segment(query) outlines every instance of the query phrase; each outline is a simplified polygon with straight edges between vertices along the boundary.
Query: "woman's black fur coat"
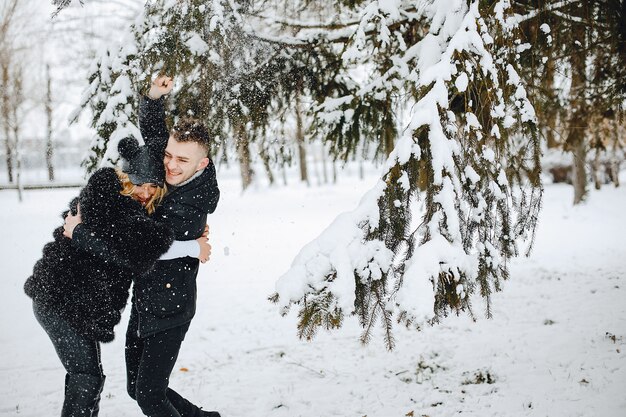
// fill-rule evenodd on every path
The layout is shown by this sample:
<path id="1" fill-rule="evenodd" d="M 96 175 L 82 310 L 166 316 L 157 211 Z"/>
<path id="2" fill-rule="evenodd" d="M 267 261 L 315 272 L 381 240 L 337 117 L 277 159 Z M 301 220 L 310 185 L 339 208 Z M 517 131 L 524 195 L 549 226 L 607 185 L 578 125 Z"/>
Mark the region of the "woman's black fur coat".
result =
<path id="1" fill-rule="evenodd" d="M 97 248 L 79 248 L 79 244 L 63 236 L 63 226 L 59 227 L 53 231 L 54 240 L 43 247 L 43 256 L 34 266 L 33 274 L 25 283 L 25 292 L 42 308 L 61 315 L 79 333 L 90 339 L 107 342 L 114 339 L 113 327 L 120 321 L 121 311 L 126 304 L 132 278 L 148 271 L 173 242 L 173 233 L 167 226 L 150 218 L 142 205 L 131 198 L 120 194 L 122 186 L 113 168 L 102 168 L 93 174 L 77 198 L 69 206 L 74 213 L 79 202 L 83 224 L 114 248 L 115 252 L 99 253 Z"/>

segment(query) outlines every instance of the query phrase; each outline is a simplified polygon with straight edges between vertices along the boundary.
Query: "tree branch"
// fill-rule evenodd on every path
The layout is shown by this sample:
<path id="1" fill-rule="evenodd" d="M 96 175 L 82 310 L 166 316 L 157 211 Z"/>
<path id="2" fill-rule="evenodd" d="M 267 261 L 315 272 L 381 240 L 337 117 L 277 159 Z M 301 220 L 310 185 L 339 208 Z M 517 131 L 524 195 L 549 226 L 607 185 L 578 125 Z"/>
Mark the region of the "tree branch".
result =
<path id="1" fill-rule="evenodd" d="M 582 0 L 564 0 L 544 7 L 539 9 L 536 9 L 525 15 L 515 15 L 507 19 L 507 23 L 511 23 L 517 26 L 521 23 L 534 18 L 538 16 L 539 14 L 552 11 L 575 4 L 580 2 Z"/>

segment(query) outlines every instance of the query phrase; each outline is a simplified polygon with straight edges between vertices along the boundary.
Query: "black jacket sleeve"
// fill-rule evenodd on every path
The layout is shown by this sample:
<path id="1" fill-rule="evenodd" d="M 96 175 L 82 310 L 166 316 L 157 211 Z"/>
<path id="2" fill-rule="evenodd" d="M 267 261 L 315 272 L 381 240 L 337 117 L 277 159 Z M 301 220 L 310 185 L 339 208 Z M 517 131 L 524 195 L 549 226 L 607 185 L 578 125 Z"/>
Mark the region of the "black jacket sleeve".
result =
<path id="1" fill-rule="evenodd" d="M 210 214 L 214 212 L 217 206 L 220 196 L 220 192 L 217 180 L 216 171 L 215 167 L 212 160 L 206 169 L 208 175 L 207 186 L 205 196 L 206 194 L 206 198 L 204 202 L 204 208 L 205 212 Z"/>
<path id="2" fill-rule="evenodd" d="M 140 131 L 145 143 L 154 154 L 156 156 L 160 158 L 163 156 L 169 137 L 169 132 L 165 122 L 164 99 L 163 97 L 153 100 L 145 96 L 140 97 L 139 116 L 139 123 Z"/>
<path id="3" fill-rule="evenodd" d="M 111 262 L 116 265 L 123 268 L 132 269 L 135 265 L 134 261 L 117 249 L 115 245 L 100 237 L 81 222 L 74 229 L 71 241 L 72 246 L 78 249 L 96 256 L 105 262 Z"/>
<path id="4" fill-rule="evenodd" d="M 106 262 L 110 262 L 120 267 L 137 271 L 146 271 L 152 268 L 154 264 L 169 248 L 174 240 L 174 234 L 170 227 L 161 222 L 155 221 L 143 216 L 136 216 L 128 219 L 127 226 L 122 226 L 126 232 L 125 240 L 127 244 L 122 245 L 99 235 L 98 230 L 91 230 L 84 224 L 77 225 L 73 232 L 72 245 L 77 248 L 94 255 Z"/>

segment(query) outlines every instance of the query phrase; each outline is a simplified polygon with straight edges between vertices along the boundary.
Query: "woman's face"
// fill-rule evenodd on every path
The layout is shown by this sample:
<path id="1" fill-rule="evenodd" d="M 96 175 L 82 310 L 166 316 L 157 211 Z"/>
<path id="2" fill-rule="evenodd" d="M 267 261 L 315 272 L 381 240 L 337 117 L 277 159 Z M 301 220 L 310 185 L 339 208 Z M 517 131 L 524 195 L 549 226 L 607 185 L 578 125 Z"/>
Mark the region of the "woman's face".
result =
<path id="1" fill-rule="evenodd" d="M 132 193 L 132 198 L 137 201 L 144 205 L 154 196 L 157 191 L 157 185 L 150 183 L 146 183 L 141 185 L 136 185 Z"/>

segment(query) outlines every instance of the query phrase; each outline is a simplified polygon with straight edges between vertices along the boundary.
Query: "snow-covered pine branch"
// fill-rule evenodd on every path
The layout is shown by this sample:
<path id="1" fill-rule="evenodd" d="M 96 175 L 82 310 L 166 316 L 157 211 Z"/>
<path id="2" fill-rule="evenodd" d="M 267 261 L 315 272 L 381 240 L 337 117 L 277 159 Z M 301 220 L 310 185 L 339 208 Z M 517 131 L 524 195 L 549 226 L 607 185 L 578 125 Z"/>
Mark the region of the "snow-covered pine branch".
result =
<path id="1" fill-rule="evenodd" d="M 230 24 L 223 14 L 224 9 L 230 2 L 223 0 L 203 2 L 199 7 L 191 8 L 189 3 L 166 0 L 155 0 L 147 3 L 144 10 L 130 27 L 123 41 L 118 45 L 111 45 L 100 52 L 89 71 L 89 85 L 83 95 L 80 106 L 75 112 L 73 119 L 87 106 L 92 110 L 92 126 L 96 131 L 88 153 L 84 160 L 84 165 L 90 173 L 101 165 L 109 164 L 117 160 L 116 143 L 124 137 L 130 135 L 140 138 L 137 121 L 138 96 L 150 81 L 150 76 L 158 71 L 170 74 L 184 73 L 181 68 L 192 66 L 192 72 L 203 63 L 195 58 L 205 55 L 215 61 L 220 60 L 197 32 L 196 27 L 204 27 L 205 23 L 215 32 L 224 33 Z"/>
<path id="2" fill-rule="evenodd" d="M 246 9 L 240 2 L 225 0 L 155 0 L 148 2 L 143 12 L 132 26 L 122 46 L 108 48 L 96 62 L 90 77 L 90 84 L 81 107 L 90 106 L 93 111 L 93 125 L 97 131 L 86 165 L 92 171 L 101 160 L 115 159 L 113 147 L 122 134 L 135 133 L 136 99 L 139 92 L 149 84 L 149 76 L 157 71 L 175 76 L 176 82 L 172 97 L 168 100 L 170 116 L 192 116 L 203 120 L 216 141 L 235 148 L 239 159 L 243 161 L 242 172 L 250 172 L 250 143 L 267 129 L 277 100 L 283 100 L 282 108 L 288 106 L 276 91 L 284 89 L 284 83 L 295 83 L 284 63 L 286 56 L 280 46 L 260 45 L 246 32 L 240 11 Z M 287 71 L 287 76 L 280 78 L 274 77 L 278 67 Z M 258 148 L 267 155 L 267 148 L 262 142 Z M 281 159 L 285 151 L 271 151 Z M 224 138 L 234 138 L 225 144 Z M 292 96 L 293 92 L 287 91 L 286 96 Z"/>
<path id="3" fill-rule="evenodd" d="M 83 161 L 83 165 L 90 173 L 100 166 L 114 163 L 117 159 L 117 142 L 127 136 L 141 138 L 137 123 L 135 110 L 138 104 L 135 86 L 138 74 L 131 64 L 137 53 L 133 42 L 128 42 L 113 55 L 110 50 L 105 49 L 100 52 L 98 59 L 94 61 L 90 69 L 89 84 L 81 99 L 81 105 L 75 112 L 72 118 L 75 120 L 84 107 L 90 107 L 92 115 L 92 120 L 91 124 L 95 131 L 89 150 Z"/>
<path id="4" fill-rule="evenodd" d="M 508 276 L 507 259 L 518 254 L 517 242 L 533 234 L 541 191 L 538 161 L 539 144 L 534 129 L 535 115 L 514 68 L 516 64 L 509 32 L 503 30 L 501 17 L 480 15 L 477 2 L 468 7 L 464 1 L 422 2 L 417 7 L 424 15 L 414 21 L 426 28 L 421 36 L 420 28 L 388 30 L 385 19 L 399 15 L 400 2 L 371 2 L 363 5 L 362 22 L 356 29 L 343 59 L 370 69 L 349 95 L 326 99 L 317 109 L 318 123 L 324 122 L 328 132 L 344 133 L 360 122 L 354 111 L 377 100 L 387 101 L 388 111 L 397 113 L 387 132 L 371 132 L 379 135 L 399 133 L 377 185 L 365 195 L 355 210 L 338 217 L 320 236 L 303 248 L 288 271 L 277 281 L 275 299 L 285 314 L 293 304 L 299 305 L 299 330 L 301 336 L 311 338 L 318 328 L 339 328 L 345 316 L 357 315 L 364 330 L 361 340 L 369 340 L 374 322 L 381 319 L 388 348 L 393 348 L 393 322 L 398 321 L 418 327 L 436 321 L 451 311 L 468 311 L 476 288 L 487 304 L 487 315 L 491 291 L 499 289 L 499 280 Z M 367 36 L 362 28 L 374 22 L 380 30 L 376 36 Z"/>

